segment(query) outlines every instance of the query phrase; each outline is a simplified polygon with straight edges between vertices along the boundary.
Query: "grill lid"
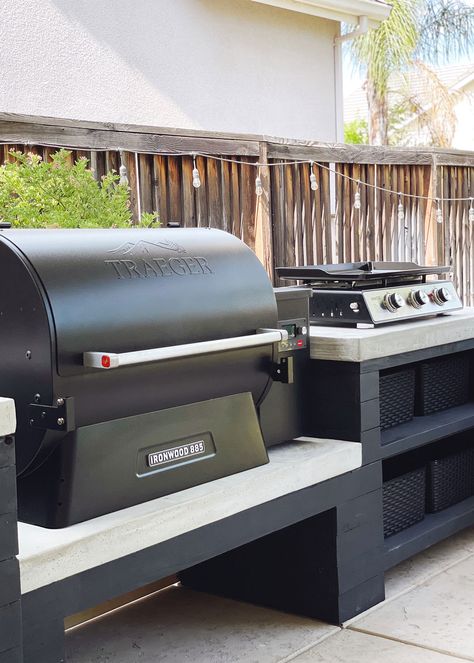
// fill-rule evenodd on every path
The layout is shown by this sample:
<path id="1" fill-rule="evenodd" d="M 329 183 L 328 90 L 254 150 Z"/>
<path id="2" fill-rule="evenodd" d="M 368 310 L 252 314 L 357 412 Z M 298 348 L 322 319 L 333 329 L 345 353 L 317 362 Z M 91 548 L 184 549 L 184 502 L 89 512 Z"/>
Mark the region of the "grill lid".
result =
<path id="1" fill-rule="evenodd" d="M 111 353 L 123 353 L 255 334 L 259 328 L 274 328 L 277 322 L 276 300 L 267 274 L 253 252 L 234 236 L 216 229 L 159 229 L 68 230 L 16 230 L 0 232 L 0 240 L 6 242 L 30 264 L 37 276 L 51 311 L 56 339 L 58 375 L 71 375 L 92 369 L 83 366 L 83 352 L 106 350 Z"/>

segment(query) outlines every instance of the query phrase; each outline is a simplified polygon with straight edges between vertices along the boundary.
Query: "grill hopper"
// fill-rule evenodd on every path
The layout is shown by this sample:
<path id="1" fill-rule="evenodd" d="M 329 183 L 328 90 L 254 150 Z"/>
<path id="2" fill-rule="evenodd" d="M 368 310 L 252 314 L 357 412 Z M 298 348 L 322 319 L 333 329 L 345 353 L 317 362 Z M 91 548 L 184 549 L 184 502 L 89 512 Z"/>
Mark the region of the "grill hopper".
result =
<path id="1" fill-rule="evenodd" d="M 69 472 L 63 465 L 77 462 L 72 456 L 64 457 L 64 445 L 74 444 L 80 453 L 77 435 L 87 427 L 126 418 L 148 413 L 248 392 L 256 405 L 268 389 L 275 346 L 270 344 L 120 367 L 112 371 L 84 367 L 84 352 L 125 353 L 253 335 L 258 329 L 277 327 L 276 301 L 268 277 L 254 253 L 232 235 L 213 229 L 119 229 L 115 230 L 8 230 L 0 233 L 0 267 L 2 290 L 0 313 L 0 394 L 16 399 L 18 424 L 16 445 L 18 473 L 28 477 L 19 481 L 21 511 L 23 492 L 45 492 L 35 483 Z M 100 453 L 117 453 L 112 444 L 105 443 L 108 433 L 104 428 L 102 448 L 88 456 L 88 462 L 108 467 Z M 119 504 L 144 500 L 141 491 L 111 502 Z M 139 420 L 129 430 L 131 447 L 140 436 Z M 90 517 L 89 511 L 63 517 L 65 522 Z M 22 518 L 39 522 L 43 517 L 26 509 Z M 96 507 L 100 513 L 112 509 L 106 504 Z M 128 468 L 138 477 L 137 467 Z M 51 494 L 49 500 L 63 499 Z"/>

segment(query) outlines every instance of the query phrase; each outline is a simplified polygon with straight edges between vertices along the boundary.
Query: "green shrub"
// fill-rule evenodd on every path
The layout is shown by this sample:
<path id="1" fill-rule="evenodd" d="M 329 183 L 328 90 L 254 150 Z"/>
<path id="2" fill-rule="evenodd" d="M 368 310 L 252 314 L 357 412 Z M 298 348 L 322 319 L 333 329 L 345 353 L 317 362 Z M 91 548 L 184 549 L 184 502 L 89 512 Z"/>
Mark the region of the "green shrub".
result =
<path id="1" fill-rule="evenodd" d="M 35 154 L 11 151 L 12 161 L 0 166 L 0 220 L 11 223 L 12 227 L 45 228 L 64 228 L 126 227 L 131 225 L 132 217 L 130 208 L 128 187 L 119 183 L 119 176 L 114 172 L 108 172 L 99 182 L 95 180 L 87 159 L 82 158 L 72 164 L 70 158 L 71 152 L 62 149 L 52 155 L 51 161 L 43 161 L 41 157 Z M 149 225 L 156 221 L 155 215 L 147 214 L 142 216 L 141 225 Z"/>
<path id="2" fill-rule="evenodd" d="M 355 119 L 350 122 L 345 123 L 344 128 L 344 142 L 348 144 L 369 144 L 368 131 L 368 121 L 361 119 Z"/>

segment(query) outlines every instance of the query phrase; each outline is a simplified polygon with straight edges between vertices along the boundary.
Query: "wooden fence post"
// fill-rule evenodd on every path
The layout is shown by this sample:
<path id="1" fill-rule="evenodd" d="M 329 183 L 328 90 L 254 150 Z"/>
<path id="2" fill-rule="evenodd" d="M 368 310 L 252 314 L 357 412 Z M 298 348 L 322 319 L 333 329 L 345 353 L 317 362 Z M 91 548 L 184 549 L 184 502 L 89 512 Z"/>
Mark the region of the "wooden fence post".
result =
<path id="1" fill-rule="evenodd" d="M 256 219 L 255 242 L 255 251 L 273 282 L 274 279 L 273 231 L 271 201 L 271 185 L 270 170 L 268 166 L 264 165 L 259 168 L 259 174 L 262 182 L 263 194 L 256 197 Z M 268 159 L 268 152 L 267 143 L 261 142 L 259 145 L 259 163 L 267 164 Z"/>

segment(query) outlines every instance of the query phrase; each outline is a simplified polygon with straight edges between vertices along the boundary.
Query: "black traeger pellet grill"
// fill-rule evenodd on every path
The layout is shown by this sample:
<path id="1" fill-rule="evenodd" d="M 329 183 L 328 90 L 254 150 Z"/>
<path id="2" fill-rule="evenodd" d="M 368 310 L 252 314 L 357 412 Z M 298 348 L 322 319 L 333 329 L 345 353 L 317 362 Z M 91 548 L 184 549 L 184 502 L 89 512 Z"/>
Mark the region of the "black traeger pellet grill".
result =
<path id="1" fill-rule="evenodd" d="M 15 398 L 18 423 L 16 442 L 20 520 L 49 527 L 61 527 L 268 462 L 256 409 L 262 403 L 274 379 L 291 382 L 291 354 L 307 348 L 307 330 L 301 319 L 278 321 L 277 304 L 270 281 L 255 254 L 234 236 L 212 229 L 119 229 L 115 230 L 8 230 L 0 231 L 0 395 Z"/>

